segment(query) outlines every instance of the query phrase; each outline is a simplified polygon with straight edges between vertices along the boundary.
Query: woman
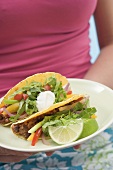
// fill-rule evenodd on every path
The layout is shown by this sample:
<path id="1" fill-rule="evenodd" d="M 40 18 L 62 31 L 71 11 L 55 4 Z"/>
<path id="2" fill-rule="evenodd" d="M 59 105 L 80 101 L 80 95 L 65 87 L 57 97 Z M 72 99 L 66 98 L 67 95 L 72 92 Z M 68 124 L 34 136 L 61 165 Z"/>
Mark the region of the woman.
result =
<path id="1" fill-rule="evenodd" d="M 113 88 L 113 69 L 112 65 L 113 61 L 113 0 L 99 0 L 70 0 L 50 1 L 45 0 L 31 1 L 26 0 L 22 1 L 2 0 L 0 2 L 0 61 L 1 65 L 0 72 L 0 91 L 1 98 L 5 93 L 9 89 L 21 80 L 28 76 L 38 72 L 52 71 L 59 72 L 67 77 L 83 78 L 93 80 L 104 84 L 112 88 Z M 58 163 L 57 161 L 62 159 L 61 165 L 61 169 L 66 168 L 78 168 L 95 169 L 95 166 L 89 167 L 86 163 L 83 150 L 88 147 L 85 142 L 78 151 L 68 148 L 70 149 L 55 152 L 51 158 L 48 158 L 42 154 L 35 155 L 30 160 L 35 160 L 36 165 L 40 169 L 44 169 L 44 166 L 47 166 L 46 161 L 53 162 L 57 158 L 56 164 L 49 164 L 48 168 L 58 169 Z M 89 40 L 88 36 L 89 30 L 89 19 L 92 14 L 94 14 L 100 48 L 100 53 L 95 63 L 91 66 L 89 51 Z M 22 153 L 0 148 L 0 162 L 17 162 L 30 156 L 30 153 Z M 79 164 L 75 158 L 79 154 L 81 159 L 84 158 Z M 6 164 L 1 164 L 1 166 L 5 167 L 9 166 Z M 103 168 L 107 169 L 107 164 L 105 164 Z M 25 163 L 31 162 L 28 158 Z M 87 151 L 87 155 L 93 154 Z M 26 168 L 30 169 L 30 165 Z M 11 165 L 16 166 L 16 163 Z M 108 140 L 104 145 L 109 142 Z M 104 132 L 108 134 L 108 131 Z M 103 148 L 103 145 L 99 146 Z M 71 157 L 69 158 L 70 153 Z"/>

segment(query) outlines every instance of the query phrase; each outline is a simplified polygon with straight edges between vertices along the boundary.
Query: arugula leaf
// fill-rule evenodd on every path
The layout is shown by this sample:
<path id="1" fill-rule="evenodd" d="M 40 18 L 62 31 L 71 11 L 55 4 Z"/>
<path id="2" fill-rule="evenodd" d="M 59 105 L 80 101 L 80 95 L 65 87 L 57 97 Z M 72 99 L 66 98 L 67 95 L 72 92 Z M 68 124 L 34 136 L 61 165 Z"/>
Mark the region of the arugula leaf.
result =
<path id="1" fill-rule="evenodd" d="M 72 110 L 73 110 L 73 112 L 79 111 L 83 110 L 83 104 L 80 102 L 76 103 L 76 104 Z"/>
<path id="2" fill-rule="evenodd" d="M 23 87 L 16 91 L 11 95 L 8 97 L 10 98 L 14 97 L 16 94 L 23 93 L 29 93 L 29 91 L 31 95 L 33 91 L 34 92 L 37 94 L 38 91 L 38 93 L 41 92 L 43 89 L 42 84 L 40 82 L 36 82 L 34 81 L 29 84 L 28 83 L 26 80 L 26 86 Z"/>
<path id="3" fill-rule="evenodd" d="M 23 87 L 16 91 L 10 96 L 9 95 L 9 99 L 13 97 L 17 94 L 22 93 L 28 94 L 30 100 L 36 100 L 37 97 L 40 92 L 44 91 L 44 85 L 48 84 L 49 86 L 50 84 L 51 90 L 55 95 L 55 103 L 63 101 L 65 98 L 66 100 L 66 92 L 63 88 L 62 86 L 62 82 L 58 81 L 57 80 L 55 76 L 50 76 L 52 77 L 47 78 L 44 84 L 40 83 L 41 82 L 36 82 L 34 81 L 29 84 L 28 83 L 26 80 L 26 86 Z"/>
<path id="4" fill-rule="evenodd" d="M 8 119 L 11 119 L 9 120 L 13 122 L 13 123 L 17 121 L 18 117 L 19 118 L 22 113 L 24 113 L 25 109 L 25 105 L 24 100 L 22 100 L 19 105 L 19 108 L 16 115 L 14 116 L 12 116 Z"/>
<path id="5" fill-rule="evenodd" d="M 48 127 L 52 125 L 53 127 L 53 125 L 56 126 L 67 126 L 72 123 L 76 123 L 76 119 L 79 118 L 85 119 L 89 119 L 91 118 L 91 114 L 92 115 L 96 112 L 96 108 L 94 107 L 84 108 L 84 104 L 79 102 L 78 102 L 73 109 L 69 110 L 60 111 L 50 116 L 45 116 L 42 122 L 42 129 L 45 134 L 45 135 L 49 135 L 48 131 Z M 78 113 L 79 110 L 79 115 Z"/>
<path id="6" fill-rule="evenodd" d="M 32 115 L 30 114 L 38 112 L 38 109 L 36 105 L 36 100 L 32 101 L 34 100 L 29 100 L 27 97 L 25 105 L 25 110 L 28 115 Z"/>
<path id="7" fill-rule="evenodd" d="M 53 76 L 49 77 L 45 82 L 45 86 L 46 84 L 50 85 L 51 89 L 51 90 L 55 95 L 55 103 L 63 101 L 65 98 L 66 100 L 66 92 L 63 88 L 62 86 L 62 82 L 57 80 L 55 77 L 56 76 Z"/>
<path id="8" fill-rule="evenodd" d="M 91 107 L 93 108 L 87 108 L 80 113 L 78 117 L 85 118 L 91 118 L 91 114 L 92 116 L 95 112 L 96 114 L 96 110 L 97 111 L 95 107 Z"/>
<path id="9" fill-rule="evenodd" d="M 45 134 L 48 136 L 49 135 L 48 131 L 48 127 L 52 125 L 56 125 L 54 124 L 60 125 L 61 121 L 60 120 L 56 120 L 52 121 L 52 119 L 50 122 L 46 122 L 42 127 L 42 130 L 44 133 Z"/>
<path id="10" fill-rule="evenodd" d="M 45 85 L 48 84 L 52 87 L 50 88 L 53 88 L 53 90 L 56 85 L 56 81 L 57 81 L 54 74 L 53 76 L 52 76 L 47 78 L 45 82 Z"/>

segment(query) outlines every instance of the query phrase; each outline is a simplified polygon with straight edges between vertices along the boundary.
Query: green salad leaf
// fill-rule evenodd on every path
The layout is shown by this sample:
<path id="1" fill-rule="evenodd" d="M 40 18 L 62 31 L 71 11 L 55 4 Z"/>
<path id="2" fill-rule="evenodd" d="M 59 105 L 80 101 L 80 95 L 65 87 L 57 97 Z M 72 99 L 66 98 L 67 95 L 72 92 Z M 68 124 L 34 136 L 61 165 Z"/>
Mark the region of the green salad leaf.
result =
<path id="1" fill-rule="evenodd" d="M 49 135 L 48 128 L 48 127 L 52 125 L 53 127 L 53 125 L 56 126 L 69 126 L 67 125 L 72 124 L 76 123 L 76 119 L 80 118 L 85 119 L 89 119 L 91 118 L 91 114 L 92 115 L 96 112 L 96 108 L 94 107 L 87 107 L 89 108 L 84 107 L 84 103 L 82 103 L 78 102 L 73 109 L 69 110 L 60 111 L 50 116 L 45 116 L 42 122 L 42 129 L 45 134 L 45 135 Z"/>
<path id="2" fill-rule="evenodd" d="M 50 90 L 55 94 L 55 103 L 63 101 L 65 98 L 66 100 L 66 92 L 63 88 L 62 86 L 62 82 L 57 80 L 55 76 L 50 76 L 50 77 L 46 79 L 44 83 L 32 81 L 33 82 L 29 83 L 26 80 L 26 85 L 24 87 L 20 88 L 17 90 L 11 95 L 10 95 L 8 99 L 6 100 L 5 101 L 6 104 L 12 104 L 18 102 L 20 102 L 20 106 L 17 112 L 17 115 L 15 116 L 13 116 L 9 119 L 13 122 L 17 120 L 22 113 L 21 113 L 22 111 L 28 114 L 29 115 L 33 114 L 34 113 L 38 112 L 38 109 L 36 104 L 37 98 L 40 93 L 41 92 L 45 91 L 44 85 L 48 85 L 50 86 Z M 11 99 L 16 95 L 18 94 L 22 94 L 20 93 L 27 94 L 28 96 L 26 100 L 21 99 L 23 100 L 20 101 Z"/>
<path id="3" fill-rule="evenodd" d="M 25 110 L 25 105 L 24 100 L 20 100 L 22 101 L 19 103 L 19 108 L 16 115 L 12 116 L 9 118 L 11 122 L 12 120 L 13 123 L 17 121 L 17 120 Z"/>
<path id="4" fill-rule="evenodd" d="M 48 78 L 45 82 L 45 84 L 46 84 L 50 85 L 51 89 L 51 90 L 55 95 L 55 103 L 63 101 L 65 98 L 66 100 L 66 92 L 63 88 L 62 86 L 62 82 L 57 80 L 55 77 L 56 76 L 52 76 Z"/>
<path id="5" fill-rule="evenodd" d="M 30 100 L 28 98 L 25 102 L 25 110 L 28 115 L 30 115 L 34 113 L 38 112 L 38 109 L 36 105 L 36 100 L 32 101 L 34 100 Z"/>

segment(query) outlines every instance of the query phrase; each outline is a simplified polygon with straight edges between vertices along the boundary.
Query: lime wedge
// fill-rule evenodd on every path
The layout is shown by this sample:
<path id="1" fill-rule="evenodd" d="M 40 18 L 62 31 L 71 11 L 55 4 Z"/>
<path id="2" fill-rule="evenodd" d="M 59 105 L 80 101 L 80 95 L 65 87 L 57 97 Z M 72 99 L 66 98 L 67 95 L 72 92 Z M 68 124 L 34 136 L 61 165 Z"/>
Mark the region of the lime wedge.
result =
<path id="1" fill-rule="evenodd" d="M 96 119 L 84 119 L 84 123 L 83 130 L 80 136 L 80 139 L 88 136 L 92 134 L 97 131 L 99 127 L 97 122 Z"/>
<path id="2" fill-rule="evenodd" d="M 58 144 L 67 144 L 72 142 L 78 139 L 81 134 L 83 130 L 83 120 L 81 119 L 76 119 L 76 122 L 72 124 L 70 124 L 66 126 L 55 126 L 57 127 L 53 126 L 49 126 L 49 134 L 52 139 L 52 140 Z"/>

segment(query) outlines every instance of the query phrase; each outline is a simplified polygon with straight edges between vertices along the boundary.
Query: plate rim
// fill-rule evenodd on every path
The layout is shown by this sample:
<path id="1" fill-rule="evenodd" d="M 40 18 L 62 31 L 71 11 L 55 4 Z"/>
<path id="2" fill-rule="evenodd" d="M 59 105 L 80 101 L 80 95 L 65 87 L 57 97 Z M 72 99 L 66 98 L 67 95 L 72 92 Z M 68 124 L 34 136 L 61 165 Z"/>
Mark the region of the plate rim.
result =
<path id="1" fill-rule="evenodd" d="M 102 132 L 110 126 L 113 122 L 113 117 L 105 126 L 98 130 L 94 133 L 89 136 L 86 137 L 74 142 L 64 145 L 53 146 L 52 148 L 46 148 L 42 149 L 44 148 L 39 149 L 38 147 L 38 149 L 34 148 L 30 148 L 26 149 L 27 148 L 23 149 L 25 148 L 17 148 L 3 144 L 2 145 L 0 141 L 0 147 L 1 147 L 15 151 L 26 152 L 45 152 L 58 150 L 67 148 L 80 144 L 85 142 L 89 139 L 92 139 L 93 138 Z M 100 86 L 109 91 L 113 94 L 113 90 L 107 86 L 98 82 L 90 80 L 77 78 L 67 78 L 69 82 L 71 81 L 86 82 L 90 83 L 94 85 L 95 84 Z"/>

